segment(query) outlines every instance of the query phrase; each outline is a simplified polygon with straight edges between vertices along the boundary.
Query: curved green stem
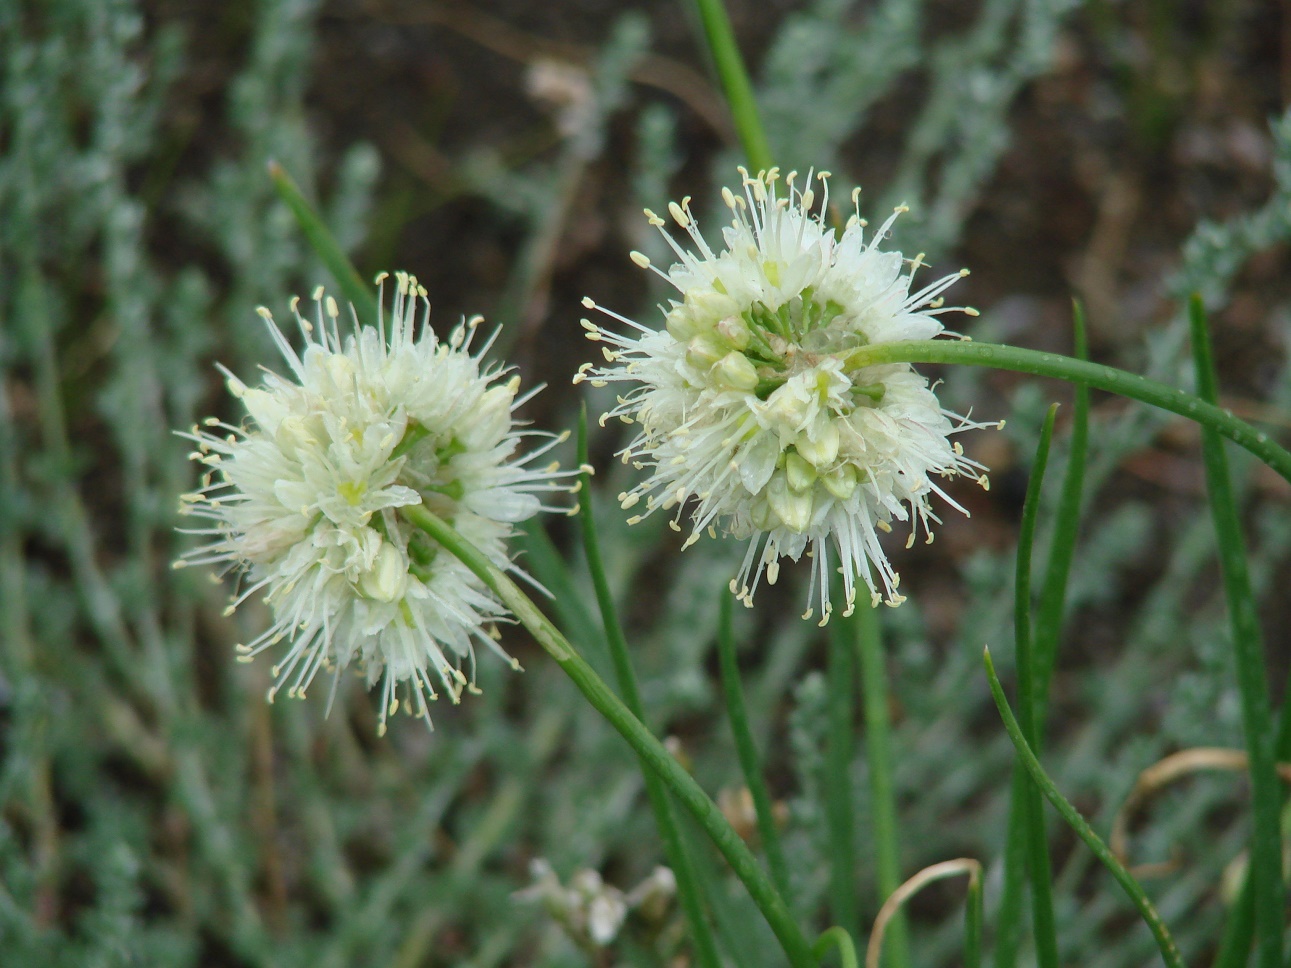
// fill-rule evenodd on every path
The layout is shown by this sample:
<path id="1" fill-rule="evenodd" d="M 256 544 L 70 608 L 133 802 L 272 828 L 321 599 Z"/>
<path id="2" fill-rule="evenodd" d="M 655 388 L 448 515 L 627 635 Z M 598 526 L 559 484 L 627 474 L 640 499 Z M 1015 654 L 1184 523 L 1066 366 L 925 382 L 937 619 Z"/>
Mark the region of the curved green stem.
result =
<path id="1" fill-rule="evenodd" d="M 627 707 L 638 720 L 645 722 L 644 709 L 625 636 L 618 618 L 617 609 L 603 566 L 592 507 L 588 466 L 586 408 L 580 418 L 578 441 L 578 458 L 583 471 L 580 477 L 579 505 L 584 547 L 619 688 Z M 692 860 L 683 843 L 676 816 L 662 779 L 643 762 L 642 773 L 650 803 L 669 863 L 676 877 L 679 901 L 691 930 L 698 962 L 704 968 L 720 968 L 720 961 L 713 935 L 704 913 L 703 897 Z"/>
<path id="2" fill-rule="evenodd" d="M 627 741 L 640 758 L 666 783 L 676 798 L 694 817 L 730 865 L 769 924 L 793 968 L 810 968 L 815 964 L 810 945 L 760 865 L 712 801 L 693 778 L 633 714 L 529 598 L 502 571 L 444 521 L 421 506 L 408 506 L 398 509 L 402 515 L 465 564 L 521 622 L 593 705 Z"/>
<path id="3" fill-rule="evenodd" d="M 1183 416 L 1215 431 L 1253 454 L 1291 483 L 1291 454 L 1255 428 L 1224 410 L 1185 391 L 1118 369 L 1056 354 L 1001 345 L 967 341 L 927 340 L 871 344 L 852 351 L 845 362 L 849 369 L 897 362 L 961 364 L 990 367 L 1055 378 L 1103 390 L 1140 401 Z"/>
<path id="4" fill-rule="evenodd" d="M 821 934 L 813 946 L 813 953 L 818 962 L 823 959 L 830 946 L 835 947 L 839 953 L 840 963 L 840 968 L 858 968 L 858 961 L 853 941 L 848 932 L 839 926 L 833 926 Z"/>
<path id="5" fill-rule="evenodd" d="M 752 87 L 729 18 L 721 0 L 696 0 L 707 42 L 723 87 L 740 139 L 751 168 L 755 171 L 769 169 L 773 163 L 772 156 L 761 121 Z"/>
<path id="6" fill-rule="evenodd" d="M 1171 968 L 1184 968 L 1184 963 L 1171 935 L 1140 884 L 1126 869 L 1071 803 L 1066 800 L 1046 773 L 1028 744 L 1011 710 L 987 648 L 983 655 L 991 692 L 1009 736 L 1021 761 L 1043 794 L 1113 876 L 1133 903 L 1156 940 L 1164 961 Z"/>

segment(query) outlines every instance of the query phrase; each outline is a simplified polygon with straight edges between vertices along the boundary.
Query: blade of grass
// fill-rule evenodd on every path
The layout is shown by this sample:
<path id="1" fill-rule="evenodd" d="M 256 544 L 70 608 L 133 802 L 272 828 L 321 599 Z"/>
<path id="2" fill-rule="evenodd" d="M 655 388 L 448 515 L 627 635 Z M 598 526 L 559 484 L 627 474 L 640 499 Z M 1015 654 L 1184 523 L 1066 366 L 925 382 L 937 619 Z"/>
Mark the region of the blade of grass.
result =
<path id="1" fill-rule="evenodd" d="M 1032 550 L 1044 475 L 1053 434 L 1057 409 L 1057 404 L 1051 406 L 1044 421 L 1024 503 L 1016 560 L 1014 620 L 1016 663 L 1022 731 L 1029 745 L 1035 746 L 1037 741 L 1036 673 L 1032 648 L 1030 577 Z M 1033 927 L 1038 965 L 1042 968 L 1058 968 L 1059 962 L 1052 894 L 1051 874 L 1045 823 L 1039 790 L 1034 784 L 1024 784 L 1021 818 L 1026 828 L 1026 854 L 1031 886 Z"/>
<path id="2" fill-rule="evenodd" d="M 1264 661 L 1262 636 L 1250 581 L 1239 514 L 1232 491 L 1223 441 L 1211 427 L 1202 428 L 1202 445 L 1208 492 L 1219 548 L 1219 560 L 1229 612 L 1251 780 L 1253 820 L 1250 853 L 1250 882 L 1254 900 L 1254 935 L 1258 964 L 1263 968 L 1281 968 L 1285 901 L 1281 864 L 1282 852 L 1279 819 L 1281 796 L 1276 773 L 1275 737 Z M 1193 296 L 1189 309 L 1192 348 L 1199 396 L 1211 404 L 1218 400 L 1217 381 L 1211 350 L 1205 309 L 1200 297 Z"/>
<path id="3" fill-rule="evenodd" d="M 741 768 L 753 802 L 759 832 L 772 879 L 782 896 L 786 898 L 790 896 L 788 869 L 775 820 L 771 800 L 766 786 L 758 753 L 750 728 L 739 670 L 732 625 L 733 597 L 724 586 L 720 591 L 718 648 L 722 682 L 728 716 Z"/>
<path id="4" fill-rule="evenodd" d="M 1078 533 L 1088 441 L 1089 388 L 1076 384 L 1069 452 L 1036 619 L 1035 640 L 1036 749 L 1043 749 L 1049 694 L 1065 604 L 1066 588 Z M 997 922 L 995 968 L 1012 968 L 1017 963 L 1026 876 L 1026 836 L 1023 815 L 1027 782 L 1024 769 L 1015 763 L 1011 780 L 1008 836 L 1005 844 L 1003 882 Z M 1088 358 L 1087 335 L 1083 307 L 1079 301 L 1072 301 L 1075 354 L 1082 362 Z"/>
<path id="5" fill-rule="evenodd" d="M 408 522 L 423 531 L 485 583 L 567 675 L 593 707 L 618 731 L 642 760 L 662 778 L 677 799 L 698 822 L 744 886 L 770 926 L 793 968 L 816 968 L 809 943 L 766 874 L 710 797 L 585 661 L 553 623 L 509 577 L 448 524 L 421 505 L 410 505 L 398 509 Z"/>
<path id="6" fill-rule="evenodd" d="M 591 499 L 590 468 L 588 461 L 587 420 L 585 406 L 580 413 L 578 436 L 578 458 L 581 468 L 579 497 L 580 521 L 586 558 L 593 582 L 619 690 L 628 709 L 637 720 L 645 722 L 644 709 L 627 645 L 601 557 Z M 666 855 L 676 877 L 679 900 L 688 922 L 699 963 L 706 968 L 720 968 L 721 964 L 712 932 L 705 914 L 704 899 L 690 853 L 683 842 L 677 818 L 663 781 L 643 759 L 642 775 Z"/>
<path id="7" fill-rule="evenodd" d="M 755 172 L 772 167 L 772 156 L 758 110 L 752 87 L 727 13 L 721 0 L 696 0 L 706 39 L 741 141 L 750 166 Z"/>
<path id="8" fill-rule="evenodd" d="M 378 305 L 373 287 L 364 282 L 339 244 L 326 225 L 302 193 L 293 179 L 277 161 L 270 161 L 268 167 L 270 177 L 280 197 L 291 211 L 312 249 L 336 280 L 346 300 L 351 303 L 360 320 L 375 323 L 378 317 Z"/>
<path id="9" fill-rule="evenodd" d="M 1078 384 L 1075 389 L 1069 451 L 1040 597 L 1036 613 L 1034 634 L 1036 726 L 1036 750 L 1043 750 L 1050 685 L 1054 671 L 1066 599 L 1067 586 L 1078 534 L 1088 445 L 1089 389 Z M 1075 356 L 1086 361 L 1088 353 L 1086 326 L 1083 308 L 1079 301 L 1073 301 Z"/>
<path id="10" fill-rule="evenodd" d="M 879 893 L 884 900 L 891 897 L 902 883 L 897 818 L 897 809 L 891 746 L 888 684 L 878 609 L 863 599 L 857 606 L 854 622 L 855 643 L 859 657 L 872 821 Z M 885 959 L 890 968 L 904 968 L 910 964 L 909 941 L 904 913 L 898 912 L 889 923 Z"/>
<path id="11" fill-rule="evenodd" d="M 1184 968 L 1183 960 L 1168 930 L 1141 886 L 1117 859 L 1080 814 L 1063 796 L 1046 773 L 1027 742 L 1009 705 L 991 658 L 989 648 L 985 648 L 983 657 L 991 692 L 1008 734 L 1020 759 L 1037 786 L 1073 830 L 1111 873 L 1133 903 L 1156 940 L 1164 961 L 1169 968 Z"/>
<path id="12" fill-rule="evenodd" d="M 822 783 L 829 849 L 829 883 L 830 913 L 832 921 L 850 934 L 855 932 L 858 913 L 851 772 L 853 744 L 853 696 L 855 689 L 855 673 L 850 641 L 851 621 L 835 622 L 828 636 L 826 688 L 828 730 L 824 757 Z"/>

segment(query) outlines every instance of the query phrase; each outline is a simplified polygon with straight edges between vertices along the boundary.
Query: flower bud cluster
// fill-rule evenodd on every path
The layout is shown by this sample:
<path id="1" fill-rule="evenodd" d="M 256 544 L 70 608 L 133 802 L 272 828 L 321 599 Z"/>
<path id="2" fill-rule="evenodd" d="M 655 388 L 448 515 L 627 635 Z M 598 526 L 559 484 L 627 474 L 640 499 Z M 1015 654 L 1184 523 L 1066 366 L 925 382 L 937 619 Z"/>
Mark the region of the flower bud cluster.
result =
<path id="1" fill-rule="evenodd" d="M 575 382 L 632 384 L 609 415 L 640 426 L 639 434 L 621 454 L 650 475 L 620 499 L 626 509 L 646 503 L 635 521 L 657 510 L 675 511 L 674 527 L 686 507 L 694 509 L 689 544 L 718 527 L 751 543 L 732 590 L 748 605 L 763 574 L 774 583 L 782 554 L 796 561 L 807 550 L 814 558 L 809 604 L 815 595 L 823 621 L 828 619 L 831 552 L 841 569 L 848 612 L 858 575 L 875 601 L 899 602 L 898 579 L 878 540 L 893 520 L 910 522 L 910 540 L 937 520 L 928 499 L 936 492 L 957 508 L 932 479 L 969 474 L 985 485 L 982 469 L 948 439 L 956 432 L 980 426 L 943 410 L 926 381 L 907 364 L 867 364 L 864 347 L 893 340 L 930 338 L 941 333 L 942 292 L 965 273 L 953 273 L 911 293 L 912 276 L 921 263 L 879 248 L 901 208 L 869 237 L 858 209 L 840 229 L 829 222 L 827 173 L 809 177 L 801 189 L 774 169 L 751 178 L 742 168 L 743 194 L 722 190 L 733 220 L 723 233 L 724 249 L 715 252 L 701 236 L 687 200 L 669 205 L 670 216 L 694 246 L 688 250 L 670 236 L 665 221 L 647 210 L 647 218 L 663 232 L 679 261 L 661 274 L 679 293 L 666 310 L 663 330 L 651 330 L 584 300 L 633 330 L 626 335 L 584 320 L 588 338 L 607 344 L 605 367 L 586 366 Z M 646 255 L 633 253 L 636 264 L 654 269 Z"/>

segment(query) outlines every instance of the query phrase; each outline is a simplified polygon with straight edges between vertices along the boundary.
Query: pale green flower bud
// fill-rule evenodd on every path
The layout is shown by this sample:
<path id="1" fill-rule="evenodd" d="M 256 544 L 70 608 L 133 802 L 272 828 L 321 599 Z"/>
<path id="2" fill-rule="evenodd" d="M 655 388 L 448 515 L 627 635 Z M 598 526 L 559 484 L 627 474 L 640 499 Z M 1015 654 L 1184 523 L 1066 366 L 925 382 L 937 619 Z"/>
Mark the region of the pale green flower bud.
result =
<path id="1" fill-rule="evenodd" d="M 840 500 L 846 500 L 851 497 L 859 483 L 859 473 L 856 467 L 848 462 L 820 476 L 821 482 L 828 492 Z"/>
<path id="2" fill-rule="evenodd" d="M 717 332 L 738 350 L 744 350 L 749 344 L 751 337 L 751 332 L 746 322 L 739 315 L 731 315 L 722 319 L 717 325 Z"/>
<path id="3" fill-rule="evenodd" d="M 707 322 L 710 327 L 714 321 L 739 313 L 741 306 L 730 296 L 711 289 L 688 290 L 684 297 L 685 306 L 698 318 Z"/>
<path id="4" fill-rule="evenodd" d="M 791 450 L 786 457 L 785 474 L 791 489 L 795 491 L 805 491 L 813 487 L 818 477 L 816 467 Z"/>
<path id="5" fill-rule="evenodd" d="M 703 332 L 705 328 L 689 308 L 682 306 L 676 306 L 666 314 L 666 329 L 673 338 L 684 343 L 688 342 L 693 338 Z"/>
<path id="6" fill-rule="evenodd" d="M 811 429 L 815 431 L 815 440 L 806 433 L 802 434 L 795 443 L 799 454 L 818 469 L 832 464 L 838 456 L 840 436 L 836 422 L 823 413 L 821 417 Z"/>
<path id="7" fill-rule="evenodd" d="M 746 392 L 755 389 L 759 381 L 756 367 L 742 354 L 734 351 L 727 354 L 714 366 L 711 375 L 718 384 L 727 388 Z"/>
<path id="8" fill-rule="evenodd" d="M 801 533 L 809 528 L 811 522 L 813 500 L 811 491 L 797 492 L 792 489 L 785 473 L 781 472 L 773 477 L 768 487 L 767 494 L 768 502 L 785 527 L 792 531 Z"/>
<path id="9" fill-rule="evenodd" d="M 728 348 L 724 341 L 714 333 L 708 332 L 696 336 L 689 341 L 686 353 L 686 361 L 698 369 L 706 371 L 710 369 L 727 354 Z"/>
<path id="10" fill-rule="evenodd" d="M 392 602 L 402 598 L 405 593 L 407 584 L 407 566 L 402 554 L 392 545 L 384 541 L 370 570 L 363 574 L 359 582 L 359 590 L 364 596 L 378 601 Z"/>
<path id="11" fill-rule="evenodd" d="M 811 416 L 814 404 L 811 398 L 804 393 L 802 388 L 791 381 L 779 387 L 770 395 L 762 412 L 762 416 L 768 426 L 792 433 L 798 432 Z"/>

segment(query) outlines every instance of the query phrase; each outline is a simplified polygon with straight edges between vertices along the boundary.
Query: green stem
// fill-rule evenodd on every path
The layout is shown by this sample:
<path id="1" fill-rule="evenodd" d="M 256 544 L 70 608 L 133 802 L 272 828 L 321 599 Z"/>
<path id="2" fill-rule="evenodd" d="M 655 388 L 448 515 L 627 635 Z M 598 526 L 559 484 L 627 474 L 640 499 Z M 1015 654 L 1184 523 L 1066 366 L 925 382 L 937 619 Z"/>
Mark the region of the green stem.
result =
<path id="1" fill-rule="evenodd" d="M 729 18 L 721 0 L 696 0 L 708 46 L 723 87 L 745 153 L 754 172 L 769 169 L 774 162 L 761 121 L 752 87 Z"/>
<path id="2" fill-rule="evenodd" d="M 729 863 L 764 916 L 794 968 L 814 966 L 810 945 L 756 859 L 702 788 L 622 702 L 538 608 L 498 567 L 440 518 L 416 504 L 398 509 L 410 523 L 421 529 L 462 562 L 490 588 L 569 677 L 597 711 L 603 715 L 648 766 L 663 779 L 679 802 L 691 813 Z"/>
<path id="3" fill-rule="evenodd" d="M 853 725 L 855 673 L 848 632 L 850 623 L 840 621 L 830 630 L 826 678 L 827 700 L 827 733 L 822 779 L 829 849 L 830 908 L 833 922 L 850 933 L 855 931 L 858 908 L 856 892 L 856 875 L 851 765 L 853 746 Z"/>
<path id="4" fill-rule="evenodd" d="M 1260 968 L 1281 968 L 1285 899 L 1282 871 L 1282 844 L 1279 820 L 1281 797 L 1276 771 L 1275 738 L 1264 660 L 1262 636 L 1250 582 L 1239 514 L 1232 491 L 1223 442 L 1214 430 L 1205 426 L 1201 437 L 1209 496 L 1219 548 L 1219 558 L 1231 624 L 1232 639 L 1251 776 L 1253 820 L 1250 853 L 1250 880 L 1254 898 L 1254 928 Z M 1211 402 L 1217 399 L 1217 380 L 1211 352 L 1205 309 L 1200 297 L 1194 296 L 1190 303 L 1191 336 L 1199 396 Z"/>
<path id="5" fill-rule="evenodd" d="M 1107 869 L 1129 897 L 1156 940 L 1164 961 L 1169 968 L 1184 968 L 1183 960 L 1168 930 L 1141 886 L 1120 862 L 1077 810 L 1063 796 L 1046 773 L 1027 742 L 1011 710 L 987 648 L 983 656 L 991 691 L 1007 732 L 1021 761 L 1043 794 Z"/>
<path id="6" fill-rule="evenodd" d="M 699 963 L 706 968 L 720 968 L 720 960 L 712 933 L 704 912 L 703 897 L 689 853 L 684 847 L 675 814 L 662 779 L 642 760 L 642 773 L 650 803 L 669 863 L 676 876 L 679 900 L 690 927 Z M 626 641 L 603 565 L 591 502 L 590 476 L 585 469 L 580 476 L 579 506 L 584 548 L 602 618 L 604 630 L 620 691 L 627 707 L 638 721 L 645 722 L 644 709 Z M 578 456 L 581 468 L 588 468 L 586 411 L 584 407 L 579 425 Z"/>
<path id="7" fill-rule="evenodd" d="M 929 340 L 870 344 L 852 351 L 845 362 L 847 369 L 897 362 L 977 365 L 1056 378 L 1125 396 L 1183 416 L 1212 429 L 1253 454 L 1291 483 L 1291 453 L 1276 444 L 1264 433 L 1216 406 L 1186 392 L 1125 371 L 1064 356 L 1008 346 L 967 341 Z"/>
<path id="8" fill-rule="evenodd" d="M 1020 716 L 1023 736 L 1032 748 L 1038 748 L 1036 678 L 1032 648 L 1030 579 L 1032 552 L 1043 481 L 1055 425 L 1057 404 L 1049 408 L 1044 422 L 1025 498 L 1016 557 L 1014 615 L 1015 644 Z M 1059 961 L 1045 820 L 1039 790 L 1034 784 L 1024 784 L 1021 817 L 1026 829 L 1026 852 L 1031 885 L 1033 929 L 1035 938 L 1037 962 L 1040 968 L 1058 968 Z"/>
<path id="9" fill-rule="evenodd" d="M 787 898 L 790 894 L 788 869 L 773 812 L 772 803 L 765 782 L 758 753 L 751 732 L 739 672 L 732 626 L 733 597 L 724 587 L 720 593 L 718 647 L 721 675 L 727 711 L 741 768 L 753 801 L 759 832 L 772 878 L 782 896 Z"/>
<path id="10" fill-rule="evenodd" d="M 841 926 L 833 926 L 821 934 L 813 946 L 813 953 L 818 961 L 822 960 L 831 946 L 835 947 L 839 953 L 840 963 L 840 968 L 858 968 L 858 961 L 852 937 Z"/>
<path id="11" fill-rule="evenodd" d="M 378 308 L 374 288 L 364 282 L 322 219 L 304 196 L 295 182 L 277 161 L 270 161 L 268 167 L 270 177 L 280 197 L 291 211 L 312 249 L 336 280 L 344 296 L 352 305 L 360 320 L 375 322 L 378 317 Z"/>
<path id="12" fill-rule="evenodd" d="M 892 895 L 902 883 L 897 820 L 897 807 L 891 746 L 888 683 L 878 609 L 861 600 L 856 607 L 855 642 L 859 658 L 871 809 L 879 894 L 884 901 Z M 898 911 L 889 923 L 885 947 L 886 963 L 893 968 L 905 968 L 910 962 L 908 935 L 904 913 Z"/>
<path id="13" fill-rule="evenodd" d="M 1027 873 L 1027 827 L 1023 820 L 1025 807 L 1024 802 L 1029 781 L 1023 767 L 1015 761 L 1011 776 L 1009 813 L 1003 862 L 1003 882 L 997 915 L 994 960 L 995 968 L 1015 968 L 1021 935 L 1023 904 Z"/>
<path id="14" fill-rule="evenodd" d="M 967 890 L 965 918 L 964 968 L 981 968 L 981 948 L 983 928 L 983 895 L 982 878 L 978 876 L 970 876 Z"/>

